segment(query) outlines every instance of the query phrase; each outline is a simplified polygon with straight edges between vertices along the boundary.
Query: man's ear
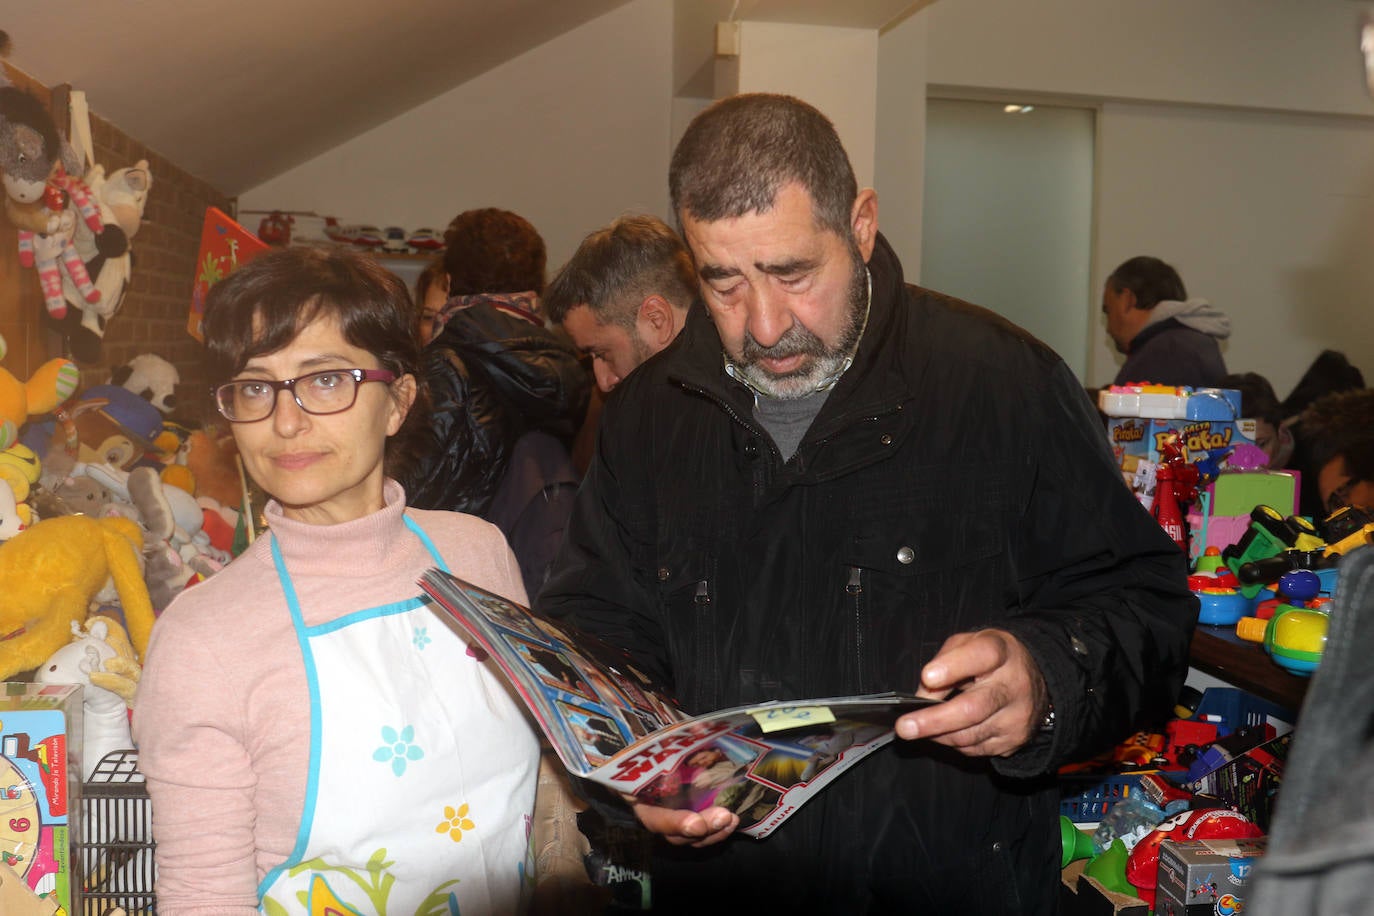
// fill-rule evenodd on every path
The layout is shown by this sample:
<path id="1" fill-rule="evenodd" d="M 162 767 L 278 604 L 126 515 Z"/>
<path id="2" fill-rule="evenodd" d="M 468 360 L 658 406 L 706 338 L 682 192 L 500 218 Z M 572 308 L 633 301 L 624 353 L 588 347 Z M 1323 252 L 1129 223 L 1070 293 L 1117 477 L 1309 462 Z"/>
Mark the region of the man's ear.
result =
<path id="1" fill-rule="evenodd" d="M 672 305 L 660 295 L 654 294 L 644 298 L 639 308 L 636 322 L 640 330 L 641 337 L 648 343 L 654 346 L 656 352 L 667 346 L 675 337 L 681 326 L 679 317 Z"/>
<path id="2" fill-rule="evenodd" d="M 876 192 L 871 188 L 865 188 L 860 191 L 851 209 L 851 228 L 856 243 L 865 263 L 870 259 L 876 240 L 878 229 L 878 205 Z"/>

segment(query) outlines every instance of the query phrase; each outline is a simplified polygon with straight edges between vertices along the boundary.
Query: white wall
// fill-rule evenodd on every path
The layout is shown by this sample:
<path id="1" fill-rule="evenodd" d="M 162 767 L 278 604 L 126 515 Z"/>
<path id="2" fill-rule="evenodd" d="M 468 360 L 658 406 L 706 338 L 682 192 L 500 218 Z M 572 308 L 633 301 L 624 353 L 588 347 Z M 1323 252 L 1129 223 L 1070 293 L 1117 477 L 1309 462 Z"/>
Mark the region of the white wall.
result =
<path id="1" fill-rule="evenodd" d="M 584 235 L 629 209 L 667 216 L 667 164 L 669 156 L 673 10 L 661 0 L 634 0 L 239 196 L 242 209 L 306 210 L 339 217 L 341 221 L 442 229 L 453 216 L 465 209 L 492 206 L 513 210 L 530 220 L 546 239 L 551 272 L 569 256 Z"/>
<path id="2" fill-rule="evenodd" d="M 878 66 L 878 30 L 755 22 L 741 22 L 738 85 L 739 92 L 781 92 L 804 99 L 825 114 L 834 124 L 849 157 L 860 187 L 872 186 L 874 172 Z"/>
<path id="3" fill-rule="evenodd" d="M 1365 115 L 1374 115 L 1374 103 L 1364 91 L 1357 27 L 1368 4 L 1343 0 L 1037 0 L 940 0 L 921 13 L 931 28 L 928 69 L 930 83 L 1083 95 L 1098 98 L 1125 98 Z"/>
<path id="4" fill-rule="evenodd" d="M 1098 280 L 1127 257 L 1149 252 L 1177 266 L 1190 294 L 1207 298 L 1231 315 L 1234 333 L 1223 354 L 1231 371 L 1258 371 L 1269 378 L 1282 398 L 1321 349 L 1340 349 L 1374 381 L 1374 131 L 1368 122 L 1340 118 L 1118 103 L 1105 106 L 1100 121 Z M 1099 335 L 1088 373 L 1089 381 L 1111 381 L 1119 360 L 1104 335 Z"/>
<path id="5" fill-rule="evenodd" d="M 1097 290 L 1114 265 L 1135 254 L 1154 254 L 1175 263 L 1191 293 L 1209 298 L 1232 315 L 1235 332 L 1224 353 L 1230 370 L 1263 372 L 1283 397 L 1322 347 L 1338 348 L 1374 377 L 1374 335 L 1368 315 L 1374 287 L 1374 197 L 1374 105 L 1365 88 L 1357 34 L 1364 5 L 1341 0 L 1151 0 L 941 0 L 917 15 L 929 31 L 924 74 L 932 94 L 1003 96 L 1041 95 L 1101 107 L 1093 287 Z M 1084 303 L 1099 331 L 1090 350 L 1085 382 L 1096 385 L 1112 379 L 1120 362 L 1106 341 L 1096 292 Z"/>
<path id="6" fill-rule="evenodd" d="M 880 229 L 898 254 L 908 281 L 919 282 L 921 263 L 925 157 L 924 146 L 926 111 L 926 70 L 928 31 L 926 16 L 915 15 L 880 35 L 878 45 L 878 66 L 877 127 L 875 137 L 875 187 L 878 193 Z"/>

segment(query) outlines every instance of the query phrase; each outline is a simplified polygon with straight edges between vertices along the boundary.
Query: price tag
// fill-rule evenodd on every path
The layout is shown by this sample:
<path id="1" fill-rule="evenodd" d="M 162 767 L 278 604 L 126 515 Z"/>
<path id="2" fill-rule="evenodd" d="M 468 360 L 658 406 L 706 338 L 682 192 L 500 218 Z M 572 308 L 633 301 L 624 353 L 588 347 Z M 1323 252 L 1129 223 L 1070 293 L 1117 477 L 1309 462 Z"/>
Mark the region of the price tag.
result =
<path id="1" fill-rule="evenodd" d="M 830 709 L 822 706 L 791 706 L 749 710 L 749 713 L 759 725 L 763 733 L 768 733 L 801 726 L 833 723 L 835 718 Z"/>

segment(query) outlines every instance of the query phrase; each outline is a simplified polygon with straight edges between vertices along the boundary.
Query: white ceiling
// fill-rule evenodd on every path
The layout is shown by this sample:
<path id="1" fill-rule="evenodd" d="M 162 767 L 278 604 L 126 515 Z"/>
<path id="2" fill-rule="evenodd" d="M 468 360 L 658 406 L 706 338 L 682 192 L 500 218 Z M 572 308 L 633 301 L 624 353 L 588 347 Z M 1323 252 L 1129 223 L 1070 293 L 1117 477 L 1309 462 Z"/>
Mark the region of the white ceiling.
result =
<path id="1" fill-rule="evenodd" d="M 66 83 L 86 93 L 92 111 L 231 197 L 630 0 L 128 0 L 63 0 L 60 16 L 48 2 L 10 3 L 0 24 L 11 38 L 10 63 L 46 85 Z M 933 0 L 676 0 L 709 3 L 740 19 L 879 28 Z"/>

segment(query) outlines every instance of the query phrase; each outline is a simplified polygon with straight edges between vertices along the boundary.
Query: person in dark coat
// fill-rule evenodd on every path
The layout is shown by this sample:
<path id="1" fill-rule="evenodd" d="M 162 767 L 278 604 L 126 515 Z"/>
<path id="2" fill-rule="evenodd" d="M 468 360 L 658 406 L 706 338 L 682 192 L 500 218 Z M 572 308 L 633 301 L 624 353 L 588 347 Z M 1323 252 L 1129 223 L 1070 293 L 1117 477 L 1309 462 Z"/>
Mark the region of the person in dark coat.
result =
<path id="1" fill-rule="evenodd" d="M 502 527 L 519 561 L 528 594 L 533 595 L 542 583 L 561 537 L 579 477 L 571 463 L 567 448 L 585 415 L 591 380 L 574 347 L 545 326 L 539 298 L 544 285 L 545 245 L 534 227 L 515 213 L 488 208 L 461 212 L 448 227 L 443 264 L 450 296 L 442 308 L 426 317 L 429 338 L 422 355 L 422 369 L 430 400 L 430 429 L 416 444 L 409 468 L 400 478 L 412 507 L 470 512 Z"/>
<path id="2" fill-rule="evenodd" d="M 1121 263 L 1104 283 L 1102 311 L 1106 317 L 1108 334 L 1126 358 L 1113 384 L 1146 383 L 1176 386 L 1217 387 L 1227 372 L 1218 342 L 1230 336 L 1230 318 L 1205 299 L 1189 297 L 1176 269 L 1156 257 L 1138 256 Z"/>
<path id="3" fill-rule="evenodd" d="M 789 96 L 745 95 L 718 101 L 694 120 L 674 153 L 670 177 L 673 205 L 695 263 L 706 308 L 692 313 L 677 343 L 624 379 L 606 403 L 595 456 L 538 608 L 626 650 L 638 667 L 668 682 L 691 714 L 734 705 L 899 690 L 947 699 L 899 719 L 896 739 L 827 785 L 764 842 L 730 835 L 740 819 L 723 806 L 695 812 L 637 805 L 634 814 L 663 839 L 651 868 L 656 912 L 699 912 L 727 901 L 738 912 L 1048 914 L 1056 909 L 1059 866 L 1057 766 L 1111 745 L 1146 717 L 1166 716 L 1184 677 L 1196 603 L 1187 591 L 1185 558 L 1124 487 L 1091 404 L 1063 360 L 1023 331 L 984 309 L 904 283 L 900 262 L 878 230 L 876 194 L 859 188 L 832 124 L 814 108 Z"/>

